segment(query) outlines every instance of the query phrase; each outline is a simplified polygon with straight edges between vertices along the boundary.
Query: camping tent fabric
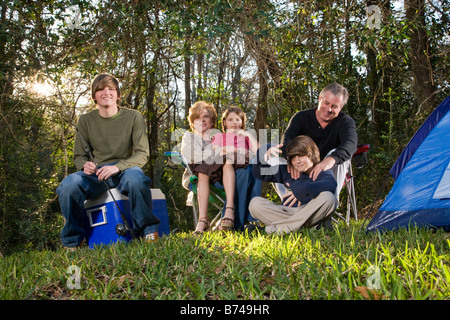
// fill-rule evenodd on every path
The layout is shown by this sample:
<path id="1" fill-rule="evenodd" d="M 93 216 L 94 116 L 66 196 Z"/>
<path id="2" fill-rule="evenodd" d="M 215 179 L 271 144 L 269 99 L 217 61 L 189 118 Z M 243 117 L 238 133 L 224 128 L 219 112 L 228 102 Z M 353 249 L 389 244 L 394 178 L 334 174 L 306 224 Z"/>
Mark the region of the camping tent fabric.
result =
<path id="1" fill-rule="evenodd" d="M 450 111 L 450 97 L 448 97 L 436 109 L 424 123 L 410 142 L 391 170 L 395 182 L 382 206 L 367 227 L 368 231 L 379 230 L 390 230 L 413 225 L 421 227 L 425 226 L 439 228 L 450 231 L 450 185 L 449 181 L 450 173 Z"/>
<path id="2" fill-rule="evenodd" d="M 391 176 L 397 181 L 398 176 L 414 153 L 430 132 L 435 126 L 447 113 L 450 109 L 450 97 L 447 97 L 430 115 L 415 134 L 398 158 L 396 162 L 393 166 L 390 171 Z"/>

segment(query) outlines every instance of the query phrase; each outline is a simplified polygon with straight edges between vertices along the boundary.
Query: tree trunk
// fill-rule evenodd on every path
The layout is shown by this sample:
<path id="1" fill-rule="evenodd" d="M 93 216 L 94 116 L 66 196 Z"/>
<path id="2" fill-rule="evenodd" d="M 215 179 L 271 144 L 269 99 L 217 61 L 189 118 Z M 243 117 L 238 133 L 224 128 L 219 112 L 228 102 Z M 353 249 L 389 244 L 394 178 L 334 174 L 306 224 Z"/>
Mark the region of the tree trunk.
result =
<path id="1" fill-rule="evenodd" d="M 266 124 L 268 111 L 267 98 L 269 89 L 268 84 L 268 76 L 265 63 L 257 63 L 258 67 L 259 92 L 258 95 L 258 106 L 255 118 L 254 129 L 258 132 L 259 129 L 264 129 Z"/>
<path id="2" fill-rule="evenodd" d="M 190 73 L 191 68 L 190 63 L 190 57 L 189 50 L 187 50 L 184 57 L 184 61 L 185 67 L 184 72 L 185 80 L 184 78 L 185 90 L 185 120 L 184 122 L 186 126 L 187 129 L 189 126 L 187 119 L 188 113 L 189 115 L 189 110 L 191 106 L 191 98 L 190 100 L 191 94 L 191 90 L 190 85 L 191 79 L 190 81 L 191 75 L 191 71 Z"/>
<path id="3" fill-rule="evenodd" d="M 384 40 L 379 40 L 376 48 L 373 46 L 368 46 L 367 51 L 368 75 L 367 79 L 368 79 L 369 88 L 372 99 L 371 107 L 373 138 L 373 145 L 378 147 L 383 145 L 383 141 L 382 136 L 386 135 L 389 129 L 389 124 L 390 104 L 387 95 L 390 86 L 391 70 L 389 63 L 387 60 L 388 51 L 384 46 Z M 391 9 L 390 1 L 386 1 L 380 9 L 382 13 L 383 24 L 389 23 L 390 16 L 392 12 Z M 374 32 L 374 37 L 381 37 L 379 29 L 375 28 L 368 32 Z M 379 51 L 384 51 L 383 57 L 384 61 L 381 60 L 377 61 L 377 56 Z M 369 0 L 367 2 L 367 6 L 375 5 L 379 2 Z"/>
<path id="4" fill-rule="evenodd" d="M 199 54 L 198 52 L 197 63 L 197 67 L 198 73 L 197 71 L 198 76 L 197 87 L 197 96 L 199 100 L 202 100 L 204 95 L 203 88 L 203 75 L 204 53 L 200 52 Z"/>
<path id="5" fill-rule="evenodd" d="M 267 99 L 269 91 L 269 76 L 273 80 L 275 89 L 281 88 L 281 78 L 282 72 L 279 66 L 272 48 L 267 44 L 268 42 L 257 41 L 251 37 L 244 37 L 245 41 L 246 47 L 255 60 L 258 68 L 259 91 L 258 96 L 258 106 L 255 118 L 254 130 L 256 130 L 265 128 L 267 120 L 268 108 L 268 104 Z M 281 101 L 284 97 L 280 97 Z"/>
<path id="6" fill-rule="evenodd" d="M 220 42 L 221 40 L 221 48 L 219 52 L 219 65 L 218 76 L 217 83 L 218 81 L 217 95 L 217 99 L 215 107 L 217 112 L 219 116 L 217 120 L 218 122 L 220 117 L 221 113 L 220 107 L 222 88 L 221 88 L 225 73 L 225 68 L 227 63 L 228 57 L 227 59 L 228 49 L 228 43 L 229 39 L 225 37 L 221 37 Z"/>
<path id="7" fill-rule="evenodd" d="M 413 76 L 414 90 L 414 94 L 418 103 L 418 108 L 417 113 L 426 112 L 434 108 L 435 92 L 435 88 L 433 80 L 433 73 L 429 53 L 429 46 L 425 22 L 425 0 L 405 0 L 404 4 L 406 12 L 406 20 L 410 27 L 410 52 L 411 68 Z"/>
<path id="8" fill-rule="evenodd" d="M 238 90 L 239 88 L 239 84 L 241 80 L 241 70 L 243 65 L 246 61 L 248 57 L 248 50 L 246 49 L 243 56 L 238 58 L 237 64 L 234 71 L 231 86 L 231 95 L 233 103 L 239 103 L 239 94 Z"/>
<path id="9" fill-rule="evenodd" d="M 158 156 L 157 152 L 158 140 L 158 131 L 157 110 L 154 103 L 154 96 L 155 98 L 157 80 L 156 76 L 158 64 L 159 56 L 159 50 L 155 55 L 151 64 L 152 67 L 148 74 L 148 80 L 146 96 L 147 118 L 147 129 L 149 141 L 149 149 L 150 153 L 149 160 L 150 165 L 147 174 L 154 181 L 154 162 Z"/>

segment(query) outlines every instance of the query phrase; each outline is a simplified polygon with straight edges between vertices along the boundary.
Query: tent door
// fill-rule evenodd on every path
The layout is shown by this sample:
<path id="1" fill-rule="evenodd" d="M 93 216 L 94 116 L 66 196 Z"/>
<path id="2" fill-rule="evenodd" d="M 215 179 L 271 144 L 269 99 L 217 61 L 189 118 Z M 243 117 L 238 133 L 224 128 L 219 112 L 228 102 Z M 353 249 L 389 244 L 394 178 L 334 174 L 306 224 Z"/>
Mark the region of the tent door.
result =
<path id="1" fill-rule="evenodd" d="M 433 199 L 450 199 L 450 160 L 445 171 L 433 196 Z"/>

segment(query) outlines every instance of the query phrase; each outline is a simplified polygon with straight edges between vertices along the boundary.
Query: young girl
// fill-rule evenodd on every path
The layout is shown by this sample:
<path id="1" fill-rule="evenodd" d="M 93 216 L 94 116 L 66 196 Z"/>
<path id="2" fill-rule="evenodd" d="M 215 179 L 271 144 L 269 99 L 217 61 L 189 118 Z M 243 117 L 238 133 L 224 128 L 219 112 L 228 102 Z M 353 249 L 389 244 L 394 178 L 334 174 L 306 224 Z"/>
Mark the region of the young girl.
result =
<path id="1" fill-rule="evenodd" d="M 226 164 L 233 164 L 235 169 L 243 167 L 245 168 L 249 163 L 252 154 L 255 154 L 258 148 L 258 142 L 250 133 L 245 131 L 247 118 L 244 112 L 239 108 L 234 106 L 226 109 L 222 117 L 222 125 L 223 133 L 219 133 L 215 134 L 212 143 L 214 145 L 222 148 L 224 154 L 226 154 Z"/>
<path id="2" fill-rule="evenodd" d="M 233 204 L 232 210 L 226 210 L 220 226 L 221 229 L 229 229 L 234 218 L 235 171 L 222 171 L 224 153 L 211 145 L 212 140 L 211 129 L 215 128 L 215 124 L 217 119 L 217 114 L 213 105 L 202 101 L 198 101 L 190 108 L 188 117 L 191 128 L 194 132 L 186 132 L 182 139 L 182 143 L 181 152 L 188 162 L 189 167 L 194 174 L 198 177 L 197 189 L 197 193 L 199 208 L 199 218 L 195 233 L 199 234 L 210 228 L 210 222 L 207 216 L 208 203 L 210 192 L 210 183 L 214 183 L 223 179 L 223 183 L 226 194 L 226 199 L 227 203 Z"/>
<path id="3" fill-rule="evenodd" d="M 230 188 L 227 190 L 226 185 L 235 185 L 235 170 L 247 167 L 251 158 L 250 151 L 254 154 L 257 150 L 258 144 L 255 138 L 249 133 L 245 131 L 246 121 L 246 114 L 239 108 L 234 106 L 226 109 L 222 117 L 222 125 L 223 133 L 219 133 L 215 134 L 212 143 L 215 148 L 220 150 L 225 156 L 225 162 L 223 166 L 223 177 L 224 185 L 227 197 L 227 203 L 221 223 L 222 228 L 226 230 L 233 229 L 235 224 L 234 218 L 235 208 L 234 200 L 235 194 L 235 188 Z M 242 213 L 239 217 L 240 220 L 242 215 L 246 215 Z M 240 221 L 241 224 L 246 221 Z"/>

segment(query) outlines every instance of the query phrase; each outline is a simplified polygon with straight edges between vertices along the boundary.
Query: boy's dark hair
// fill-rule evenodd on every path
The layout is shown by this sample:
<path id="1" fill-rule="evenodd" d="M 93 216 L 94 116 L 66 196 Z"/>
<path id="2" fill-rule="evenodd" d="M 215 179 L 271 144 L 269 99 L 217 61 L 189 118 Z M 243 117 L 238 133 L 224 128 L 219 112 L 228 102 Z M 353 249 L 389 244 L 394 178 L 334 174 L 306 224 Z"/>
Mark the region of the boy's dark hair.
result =
<path id="1" fill-rule="evenodd" d="M 300 135 L 295 138 L 288 143 L 286 150 L 286 156 L 288 163 L 297 156 L 307 156 L 312 162 L 314 166 L 320 162 L 320 153 L 316 144 L 311 138 L 305 135 Z"/>

